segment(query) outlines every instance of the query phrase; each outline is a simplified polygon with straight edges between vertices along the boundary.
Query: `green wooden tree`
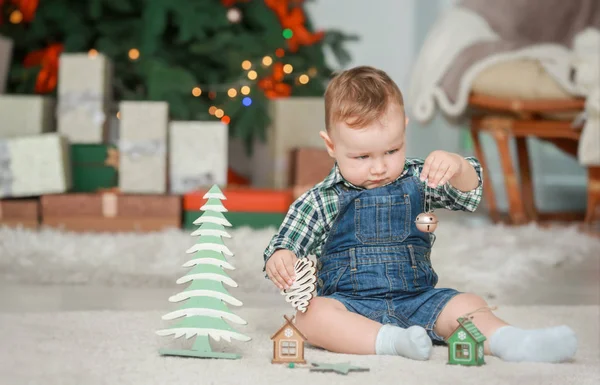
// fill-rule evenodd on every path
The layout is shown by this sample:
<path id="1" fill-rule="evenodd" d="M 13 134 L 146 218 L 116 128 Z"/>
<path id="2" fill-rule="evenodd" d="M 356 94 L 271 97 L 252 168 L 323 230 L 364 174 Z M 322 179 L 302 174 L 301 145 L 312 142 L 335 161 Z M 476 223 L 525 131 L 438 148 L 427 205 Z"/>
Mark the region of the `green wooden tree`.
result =
<path id="1" fill-rule="evenodd" d="M 186 251 L 194 257 L 182 266 L 192 268 L 183 276 L 177 280 L 178 284 L 190 283 L 184 290 L 170 297 L 168 301 L 181 303 L 180 308 L 163 316 L 163 320 L 180 320 L 172 326 L 155 332 L 161 336 L 174 335 L 175 339 L 185 335 L 187 338 L 196 337 L 191 349 L 159 349 L 160 355 L 170 355 L 194 357 L 240 359 L 240 354 L 213 351 L 209 340 L 209 336 L 218 341 L 222 338 L 229 342 L 233 339 L 249 342 L 250 337 L 238 332 L 231 327 L 228 322 L 244 325 L 248 323 L 229 309 L 227 304 L 240 307 L 243 303 L 229 294 L 223 284 L 237 288 L 237 283 L 223 269 L 234 269 L 224 255 L 233 256 L 232 252 L 224 243 L 222 237 L 231 238 L 224 226 L 231 226 L 222 213 L 227 211 L 221 202 L 225 197 L 216 184 L 203 197 L 209 201 L 200 209 L 205 212 L 193 223 L 201 225 L 191 235 L 199 237 L 197 243 Z"/>

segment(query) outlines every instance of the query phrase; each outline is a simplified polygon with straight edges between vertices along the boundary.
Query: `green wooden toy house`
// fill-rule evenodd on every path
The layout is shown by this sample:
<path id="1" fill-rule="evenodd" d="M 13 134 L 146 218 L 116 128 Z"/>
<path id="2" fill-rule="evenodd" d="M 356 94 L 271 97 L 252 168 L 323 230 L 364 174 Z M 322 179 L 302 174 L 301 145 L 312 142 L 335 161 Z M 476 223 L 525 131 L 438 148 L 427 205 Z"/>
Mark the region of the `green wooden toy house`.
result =
<path id="1" fill-rule="evenodd" d="M 484 342 L 486 338 L 468 318 L 461 317 L 457 320 L 459 325 L 447 340 L 448 348 L 448 364 L 475 366 L 479 366 L 485 364 L 484 357 Z"/>

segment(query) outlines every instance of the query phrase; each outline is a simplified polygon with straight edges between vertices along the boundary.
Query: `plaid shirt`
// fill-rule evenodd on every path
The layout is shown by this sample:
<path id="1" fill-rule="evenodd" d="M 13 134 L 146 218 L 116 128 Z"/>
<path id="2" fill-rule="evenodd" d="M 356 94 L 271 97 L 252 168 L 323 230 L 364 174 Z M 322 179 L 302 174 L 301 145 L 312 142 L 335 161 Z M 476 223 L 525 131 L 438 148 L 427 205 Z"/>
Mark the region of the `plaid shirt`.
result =
<path id="1" fill-rule="evenodd" d="M 351 184 L 343 178 L 336 163 L 326 178 L 301 196 L 292 204 L 277 234 L 274 235 L 264 254 L 265 263 L 277 249 L 289 249 L 299 258 L 310 255 L 321 256 L 322 247 L 338 212 L 338 196 L 332 187 L 339 183 L 344 183 L 347 187 L 355 189 L 364 189 Z M 429 189 L 428 199 L 431 199 L 431 209 L 444 208 L 455 211 L 475 211 L 482 197 L 482 169 L 480 164 L 475 158 L 467 157 L 466 159 L 476 170 L 479 180 L 479 185 L 471 191 L 465 192 L 459 190 L 447 183 L 434 189 Z M 403 173 L 399 178 L 407 174 L 419 176 L 423 167 L 424 161 L 418 158 L 406 159 Z"/>

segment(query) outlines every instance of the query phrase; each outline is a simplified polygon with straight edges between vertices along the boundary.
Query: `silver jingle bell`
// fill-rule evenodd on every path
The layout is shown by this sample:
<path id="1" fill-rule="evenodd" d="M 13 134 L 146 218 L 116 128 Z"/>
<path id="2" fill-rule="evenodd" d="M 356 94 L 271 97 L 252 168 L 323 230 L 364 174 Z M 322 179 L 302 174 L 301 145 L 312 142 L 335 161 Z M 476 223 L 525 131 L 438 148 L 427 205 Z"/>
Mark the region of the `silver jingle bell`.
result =
<path id="1" fill-rule="evenodd" d="M 434 232 L 437 227 L 438 222 L 438 218 L 435 214 L 431 212 L 422 213 L 417 216 L 415 222 L 417 229 L 423 232 L 429 233 Z"/>

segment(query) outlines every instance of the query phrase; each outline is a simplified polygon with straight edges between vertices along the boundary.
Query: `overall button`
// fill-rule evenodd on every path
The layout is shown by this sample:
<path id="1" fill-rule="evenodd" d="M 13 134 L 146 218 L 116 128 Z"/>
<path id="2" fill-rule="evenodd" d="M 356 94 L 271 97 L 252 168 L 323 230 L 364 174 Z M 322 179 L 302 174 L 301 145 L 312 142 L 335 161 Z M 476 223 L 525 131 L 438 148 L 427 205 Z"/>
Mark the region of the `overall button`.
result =
<path id="1" fill-rule="evenodd" d="M 316 264 L 316 267 L 319 272 L 322 268 L 322 264 L 323 265 L 322 261 L 319 259 Z"/>
<path id="2" fill-rule="evenodd" d="M 322 288 L 323 286 L 323 281 L 320 277 L 317 281 L 317 287 Z"/>

